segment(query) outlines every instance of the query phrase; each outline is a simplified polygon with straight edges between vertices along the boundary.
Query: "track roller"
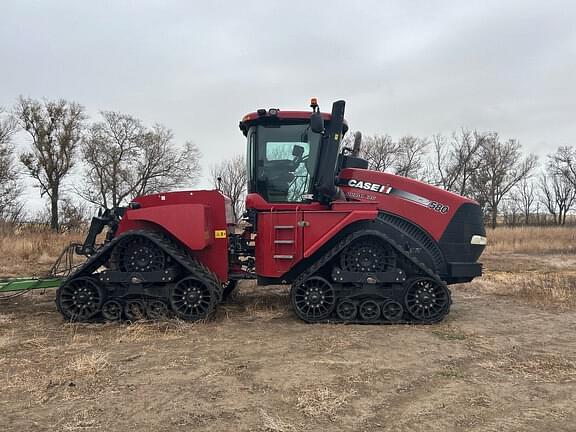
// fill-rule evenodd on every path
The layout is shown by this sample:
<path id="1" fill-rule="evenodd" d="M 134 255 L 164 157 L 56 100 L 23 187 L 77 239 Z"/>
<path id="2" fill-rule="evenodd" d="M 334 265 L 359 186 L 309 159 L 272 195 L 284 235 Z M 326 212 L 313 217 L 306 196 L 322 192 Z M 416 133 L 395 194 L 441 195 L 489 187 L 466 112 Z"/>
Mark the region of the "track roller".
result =
<path id="1" fill-rule="evenodd" d="M 168 315 L 168 307 L 166 303 L 160 300 L 152 300 L 147 303 L 146 307 L 146 311 L 148 318 L 154 320 L 165 319 Z"/>
<path id="2" fill-rule="evenodd" d="M 127 300 L 124 308 L 124 312 L 125 316 L 128 321 L 135 321 L 142 320 L 146 318 L 146 306 L 144 302 L 145 301 L 134 299 Z"/>
<path id="3" fill-rule="evenodd" d="M 112 321 L 119 321 L 122 317 L 123 309 L 123 305 L 119 301 L 115 300 L 108 300 L 103 304 L 101 312 L 102 312 L 102 316 L 105 320 Z"/>
<path id="4" fill-rule="evenodd" d="M 357 315 L 358 309 L 356 303 L 349 299 L 342 299 L 338 304 L 336 310 L 336 316 L 343 321 L 350 321 L 355 319 Z"/>
<path id="5" fill-rule="evenodd" d="M 380 316 L 380 306 L 376 301 L 372 300 L 366 300 L 359 304 L 359 315 L 361 319 L 367 322 L 372 322 L 377 320 Z"/>
<path id="6" fill-rule="evenodd" d="M 400 303 L 391 299 L 386 301 L 382 304 L 381 309 L 382 317 L 386 320 L 392 322 L 397 322 L 401 320 L 404 313 L 404 309 Z"/>

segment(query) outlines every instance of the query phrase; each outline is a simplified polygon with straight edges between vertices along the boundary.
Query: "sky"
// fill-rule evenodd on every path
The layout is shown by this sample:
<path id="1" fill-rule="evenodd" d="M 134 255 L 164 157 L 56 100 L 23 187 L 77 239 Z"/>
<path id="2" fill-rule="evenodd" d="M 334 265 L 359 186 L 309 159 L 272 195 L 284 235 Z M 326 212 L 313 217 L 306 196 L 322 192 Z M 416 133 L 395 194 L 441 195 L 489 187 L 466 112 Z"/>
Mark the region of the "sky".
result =
<path id="1" fill-rule="evenodd" d="M 352 129 L 362 131 L 365 135 L 386 133 L 396 138 L 408 134 L 424 136 L 466 128 L 498 132 L 505 138 L 517 138 L 526 150 L 543 156 L 560 145 L 576 145 L 576 2 L 572 1 L 310 1 L 188 1 L 116 0 L 112 1 L 0 0 L 0 106 L 11 108 L 19 95 L 37 98 L 64 98 L 82 103 L 92 120 L 97 120 L 100 109 L 130 113 L 148 124 L 161 123 L 172 129 L 179 143 L 192 139 L 202 150 L 205 176 L 211 164 L 244 151 L 244 141 L 237 124 L 243 115 L 259 108 L 308 109 L 310 97 L 318 97 L 322 109 L 328 112 L 334 99 L 347 100 L 346 117 Z"/>

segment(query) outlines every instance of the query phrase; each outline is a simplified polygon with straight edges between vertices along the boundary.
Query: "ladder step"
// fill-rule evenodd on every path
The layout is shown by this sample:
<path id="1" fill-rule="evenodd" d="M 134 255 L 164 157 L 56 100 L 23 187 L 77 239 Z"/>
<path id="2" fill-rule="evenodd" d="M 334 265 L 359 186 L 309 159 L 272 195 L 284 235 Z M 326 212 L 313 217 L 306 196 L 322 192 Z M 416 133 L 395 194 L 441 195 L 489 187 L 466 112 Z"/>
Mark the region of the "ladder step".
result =
<path id="1" fill-rule="evenodd" d="M 294 240 L 275 240 L 274 243 L 277 244 L 294 244 Z"/>
<path id="2" fill-rule="evenodd" d="M 293 255 L 274 255 L 273 258 L 276 259 L 292 259 L 294 258 Z"/>
<path id="3" fill-rule="evenodd" d="M 279 230 L 282 229 L 294 229 L 294 226 L 280 225 L 276 226 L 274 226 L 274 228 Z"/>

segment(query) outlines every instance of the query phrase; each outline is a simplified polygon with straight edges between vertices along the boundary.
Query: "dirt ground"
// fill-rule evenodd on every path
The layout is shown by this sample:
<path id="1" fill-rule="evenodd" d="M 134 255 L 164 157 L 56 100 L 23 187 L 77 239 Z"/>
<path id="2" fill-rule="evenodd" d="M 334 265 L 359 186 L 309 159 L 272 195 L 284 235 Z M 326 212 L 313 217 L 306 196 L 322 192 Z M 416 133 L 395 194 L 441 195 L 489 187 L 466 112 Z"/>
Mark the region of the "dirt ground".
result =
<path id="1" fill-rule="evenodd" d="M 487 276 L 467 286 L 453 287 L 454 306 L 446 322 L 431 326 L 307 325 L 297 320 L 289 308 L 284 287 L 254 289 L 251 284 L 243 284 L 233 304 L 222 306 L 215 321 L 193 324 L 174 321 L 159 323 L 71 325 L 63 322 L 53 303 L 54 293 L 27 295 L 0 305 L 0 430 L 5 431 L 279 431 L 576 431 L 576 308 L 560 302 L 540 303 L 512 295 L 503 295 L 508 276 L 522 271 L 528 281 L 537 272 L 576 274 L 576 263 L 563 257 L 496 256 L 486 258 Z"/>

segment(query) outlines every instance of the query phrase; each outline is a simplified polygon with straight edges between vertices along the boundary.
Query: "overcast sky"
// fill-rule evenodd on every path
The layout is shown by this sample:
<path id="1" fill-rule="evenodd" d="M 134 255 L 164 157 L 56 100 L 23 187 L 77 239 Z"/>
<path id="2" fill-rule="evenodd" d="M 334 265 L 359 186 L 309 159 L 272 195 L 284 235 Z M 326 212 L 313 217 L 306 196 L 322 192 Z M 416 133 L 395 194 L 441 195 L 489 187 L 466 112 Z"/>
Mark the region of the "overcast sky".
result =
<path id="1" fill-rule="evenodd" d="M 244 142 L 237 123 L 244 114 L 262 107 L 307 109 L 310 96 L 318 97 L 322 108 L 329 112 L 332 100 L 343 98 L 347 101 L 347 117 L 352 129 L 368 134 L 387 133 L 396 138 L 405 134 L 426 136 L 463 127 L 498 131 L 505 137 L 518 138 L 526 149 L 543 155 L 560 145 L 576 144 L 576 2 L 572 1 L 301 1 L 63 1 L 0 0 L 0 106 L 11 107 L 19 94 L 36 98 L 65 98 L 82 103 L 93 120 L 101 109 L 128 112 L 149 124 L 159 122 L 173 129 L 179 141 L 192 140 L 201 147 L 205 166 L 244 150 Z"/>

